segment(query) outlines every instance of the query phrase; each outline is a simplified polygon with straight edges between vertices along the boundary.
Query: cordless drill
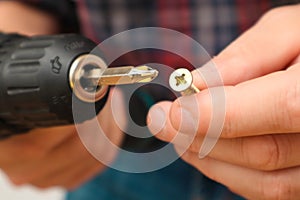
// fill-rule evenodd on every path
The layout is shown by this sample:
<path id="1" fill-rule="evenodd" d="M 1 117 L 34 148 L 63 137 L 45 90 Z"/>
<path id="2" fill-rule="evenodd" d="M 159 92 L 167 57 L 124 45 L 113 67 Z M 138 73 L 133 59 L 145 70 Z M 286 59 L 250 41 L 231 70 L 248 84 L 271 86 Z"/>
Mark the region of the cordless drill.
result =
<path id="1" fill-rule="evenodd" d="M 94 104 L 96 114 L 103 108 L 107 97 L 109 85 L 132 83 L 139 82 L 147 79 L 149 81 L 156 77 L 158 72 L 149 68 L 120 67 L 113 70 L 109 71 L 100 52 L 96 51 L 91 52 L 96 46 L 96 44 L 82 36 L 74 34 L 43 36 L 28 37 L 16 34 L 0 34 L 0 138 L 4 138 L 16 134 L 25 133 L 34 128 L 64 125 L 75 123 L 73 115 L 80 116 L 76 118 L 76 123 L 80 123 L 95 116 L 95 113 L 85 112 L 86 108 Z M 122 82 L 121 77 L 125 78 Z"/>

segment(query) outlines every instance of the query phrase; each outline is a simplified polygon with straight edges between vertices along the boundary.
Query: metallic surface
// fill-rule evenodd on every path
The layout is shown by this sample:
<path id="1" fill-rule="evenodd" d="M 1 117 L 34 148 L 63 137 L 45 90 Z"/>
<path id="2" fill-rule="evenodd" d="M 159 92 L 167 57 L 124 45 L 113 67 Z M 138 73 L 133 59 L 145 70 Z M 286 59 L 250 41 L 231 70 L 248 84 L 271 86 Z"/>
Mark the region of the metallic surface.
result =
<path id="1" fill-rule="evenodd" d="M 124 84 L 143 83 L 152 81 L 158 75 L 158 71 L 150 67 L 143 65 L 145 66 L 139 66 L 135 67 L 131 66 L 124 66 L 111 68 L 107 68 L 104 72 L 96 68 L 88 71 L 82 76 L 85 78 L 90 80 L 94 83 L 92 84 L 105 85 L 120 85 Z"/>
<path id="2" fill-rule="evenodd" d="M 108 86 L 93 86 L 88 83 L 88 80 L 84 81 L 83 81 L 82 77 L 86 70 L 97 69 L 101 72 L 103 73 L 107 67 L 107 66 L 103 60 L 99 57 L 91 54 L 84 54 L 86 55 L 82 55 L 75 59 L 71 66 L 69 74 L 69 83 L 75 95 L 81 100 L 85 102 L 95 102 L 101 99 L 106 93 L 108 89 Z"/>
<path id="3" fill-rule="evenodd" d="M 185 96 L 193 94 L 200 92 L 200 90 L 194 85 L 193 84 L 193 77 L 190 71 L 184 68 L 179 68 L 172 73 L 169 78 L 169 84 L 172 89 L 177 92 L 180 92 L 182 96 Z"/>
<path id="4" fill-rule="evenodd" d="M 106 93 L 109 85 L 118 85 L 150 82 L 158 76 L 158 71 L 150 67 L 144 65 L 135 67 L 131 66 L 124 66 L 111 68 L 107 68 L 107 66 L 103 60 L 99 57 L 91 54 L 85 54 L 75 59 L 71 66 L 69 74 L 69 82 L 70 86 L 73 90 L 74 94 L 83 101 L 88 102 L 95 102 L 101 99 Z"/>

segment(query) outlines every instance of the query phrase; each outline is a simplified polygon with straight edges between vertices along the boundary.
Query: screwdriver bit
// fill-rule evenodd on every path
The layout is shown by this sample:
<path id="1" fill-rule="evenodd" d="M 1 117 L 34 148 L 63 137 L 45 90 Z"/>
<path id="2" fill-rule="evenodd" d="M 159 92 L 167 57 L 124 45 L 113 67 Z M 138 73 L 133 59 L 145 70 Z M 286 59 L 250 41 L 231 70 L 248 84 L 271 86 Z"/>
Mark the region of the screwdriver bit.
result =
<path id="1" fill-rule="evenodd" d="M 0 139 L 4 138 L 17 134 L 25 133 L 34 128 L 67 125 L 75 123 L 80 123 L 93 118 L 99 113 L 104 106 L 108 98 L 109 85 L 140 83 L 152 81 L 158 74 L 158 71 L 146 66 L 130 67 L 132 66 L 123 67 L 109 68 L 105 62 L 105 56 L 94 42 L 80 35 L 72 34 L 51 35 L 28 37 L 23 35 L 0 33 Z"/>
<path id="2" fill-rule="evenodd" d="M 88 80 L 90 80 L 93 85 L 120 85 L 127 84 L 140 83 L 144 83 L 152 81 L 153 79 L 157 77 L 158 73 L 158 71 L 148 66 L 144 65 L 142 66 L 136 66 L 138 67 L 130 66 L 123 66 L 119 67 L 107 68 L 103 73 L 101 70 L 97 69 L 88 70 L 84 72 L 83 77 L 84 78 Z"/>

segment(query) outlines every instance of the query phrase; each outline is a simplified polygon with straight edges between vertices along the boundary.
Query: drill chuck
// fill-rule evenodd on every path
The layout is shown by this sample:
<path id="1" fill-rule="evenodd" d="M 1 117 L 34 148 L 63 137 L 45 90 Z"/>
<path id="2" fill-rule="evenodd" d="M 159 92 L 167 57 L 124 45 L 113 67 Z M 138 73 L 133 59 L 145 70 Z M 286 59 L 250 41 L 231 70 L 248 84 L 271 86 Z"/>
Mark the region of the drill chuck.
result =
<path id="1" fill-rule="evenodd" d="M 101 74 L 103 74 L 106 68 L 106 64 L 105 63 L 100 57 L 90 54 L 86 54 L 78 57 L 74 60 L 71 66 L 69 73 L 69 81 L 70 85 L 73 90 L 74 94 L 80 99 L 83 101 L 92 103 L 97 101 L 104 97 L 104 96 L 107 92 L 107 90 L 108 86 L 104 85 L 99 85 L 97 81 L 95 81 L 85 78 L 85 76 L 84 75 L 89 73 L 90 71 L 95 70 L 99 70 Z"/>

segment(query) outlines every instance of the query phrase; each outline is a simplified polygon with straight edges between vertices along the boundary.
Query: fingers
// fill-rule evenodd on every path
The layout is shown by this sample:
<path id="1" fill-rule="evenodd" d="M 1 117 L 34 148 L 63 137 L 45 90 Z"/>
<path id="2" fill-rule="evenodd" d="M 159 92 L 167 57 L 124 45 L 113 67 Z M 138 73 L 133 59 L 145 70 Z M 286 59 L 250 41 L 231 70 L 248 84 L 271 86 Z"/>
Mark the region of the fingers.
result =
<path id="1" fill-rule="evenodd" d="M 21 165 L 16 165 L 12 166 L 8 169 L 4 169 L 12 181 L 16 184 L 21 185 L 27 183 L 33 184 L 33 185 L 44 188 L 52 186 L 63 186 L 68 188 L 72 188 L 77 186 L 103 168 L 105 167 L 102 165 L 90 155 L 81 143 L 75 132 L 74 135 L 66 141 L 62 143 L 50 152 L 46 156 L 41 159 L 30 162 L 24 163 Z"/>
<path id="2" fill-rule="evenodd" d="M 230 164 L 220 161 L 215 160 L 208 157 L 202 160 L 198 159 L 198 154 L 187 152 L 181 157 L 186 161 L 194 166 L 203 173 L 210 178 L 228 187 L 233 191 L 249 199 L 297 199 L 300 194 L 300 182 L 298 181 L 300 177 L 300 167 L 281 170 L 270 172 L 264 172 L 246 168 Z"/>
<path id="3" fill-rule="evenodd" d="M 294 66 L 298 70 L 291 70 L 274 73 L 266 76 L 245 82 L 234 87 L 228 87 L 220 88 L 220 93 L 224 92 L 226 97 L 226 105 L 224 126 L 221 132 L 221 137 L 226 138 L 231 138 L 249 136 L 262 135 L 270 133 L 275 133 L 298 132 L 300 129 L 300 91 L 300 83 L 298 80 L 298 74 L 300 71 L 300 64 Z M 215 99 L 207 90 L 193 96 L 180 98 L 173 103 L 170 110 L 166 115 L 170 117 L 170 122 L 175 129 L 186 134 L 193 134 L 195 130 L 198 130 L 198 135 L 205 135 L 212 119 L 219 116 L 213 116 L 213 109 L 218 109 L 218 104 L 212 104 Z M 195 102 L 190 100 L 196 98 Z M 195 126 L 190 125 L 192 122 Z M 155 106 L 150 112 L 154 110 Z"/>
<path id="4" fill-rule="evenodd" d="M 300 165 L 299 156 L 300 158 L 300 134 L 289 134 L 287 135 L 283 134 L 281 135 L 270 135 L 254 137 L 248 137 L 233 139 L 219 139 L 217 143 L 209 154 L 208 156 L 214 159 L 233 164 L 249 168 L 260 170 L 268 171 L 281 169 L 285 168 L 294 167 Z M 203 143 L 203 137 L 196 137 L 190 145 L 188 145 L 188 150 L 199 155 L 201 147 Z M 173 144 L 180 149 L 187 148 L 187 144 L 182 141 L 177 141 Z M 198 155 L 198 160 L 200 157 Z"/>
<path id="5" fill-rule="evenodd" d="M 202 89 L 207 87 L 204 79 L 202 79 L 201 74 L 205 79 L 209 79 L 211 75 L 209 73 L 211 70 L 213 62 L 218 70 L 223 80 L 225 85 L 235 85 L 241 82 L 255 78 L 276 71 L 283 69 L 295 59 L 300 53 L 300 29 L 294 24 L 298 24 L 298 19 L 300 18 L 299 5 L 296 6 L 290 6 L 274 9 L 270 11 L 254 26 L 246 32 L 226 48 L 218 55 L 209 64 L 194 71 L 193 75 L 195 84 L 198 88 Z"/>
<path id="6" fill-rule="evenodd" d="M 249 199 L 297 199 L 300 194 L 300 184 L 298 180 L 300 173 L 299 162 L 299 150 L 300 110 L 300 85 L 297 76 L 300 72 L 300 65 L 296 64 L 285 71 L 279 71 L 286 69 L 291 62 L 297 63 L 297 57 L 300 53 L 300 47 L 299 28 L 295 26 L 300 15 L 299 10 L 300 5 L 272 10 L 263 17 L 260 22 L 233 43 L 205 66 L 194 71 L 194 83 L 198 88 L 203 89 L 210 87 L 216 87 L 209 90 L 204 90 L 198 94 L 180 98 L 173 103 L 159 103 L 150 110 L 149 115 L 151 121 L 149 128 L 158 138 L 173 143 L 184 160 L 193 165 L 207 176 L 225 185 Z M 226 97 L 225 107 L 224 116 L 224 125 L 221 131 L 221 137 L 209 156 L 201 160 L 199 158 L 199 151 L 203 139 L 206 135 L 209 128 L 213 126 L 212 122 L 215 117 L 213 111 L 220 108 L 211 102 L 219 101 L 212 94 L 211 90 L 222 92 Z M 220 72 L 220 80 L 213 77 L 215 72 Z M 212 70 L 212 61 L 217 65 L 217 70 Z M 223 80 L 226 87 L 219 87 Z M 194 136 L 196 130 L 196 138 L 192 140 Z M 174 140 L 174 138 L 181 138 L 181 140 Z M 213 138 L 211 134 L 207 138 Z"/>
<path id="7" fill-rule="evenodd" d="M 101 161 L 105 160 L 105 164 L 111 163 L 115 157 L 117 152 L 112 149 L 111 144 L 109 145 L 104 141 L 108 138 L 109 141 L 115 145 L 120 145 L 123 135 L 118 125 L 122 126 L 123 115 L 121 102 L 122 98 L 122 93 L 116 89 L 112 89 L 108 101 L 103 109 L 96 118 L 88 121 L 76 127 L 81 139 L 75 132 L 69 140 L 59 145 L 49 153 L 45 159 L 41 160 L 39 164 L 35 164 L 31 171 L 39 171 L 36 175 L 31 176 L 32 181 L 29 182 L 36 186 L 44 188 L 57 185 L 69 189 L 74 189 L 88 180 L 105 168 L 107 167 L 91 155 L 96 157 Z M 118 118 L 119 125 L 115 124 L 114 111 L 116 110 L 111 109 L 113 104 L 117 104 Z M 98 125 L 100 125 L 105 135 L 100 134 Z M 31 170 L 22 168 L 27 172 Z M 112 102 L 112 96 L 116 102 Z M 87 151 L 88 149 L 92 154 L 92 155 Z M 101 156 L 101 160 L 98 156 Z"/>
<path id="8" fill-rule="evenodd" d="M 95 118 L 79 125 L 75 128 L 74 126 L 60 127 L 34 130 L 27 134 L 13 137 L 6 140 L 0 141 L 0 166 L 14 183 L 18 185 L 29 184 L 44 188 L 55 186 L 62 186 L 68 189 L 74 189 L 102 170 L 106 167 L 91 155 L 88 150 L 97 155 L 98 150 L 107 164 L 111 163 L 115 157 L 117 152 L 112 150 L 111 144 L 120 145 L 123 137 L 122 131 L 118 127 L 112 117 L 111 102 L 110 99 L 99 115 Z M 99 123 L 105 134 L 103 135 L 99 133 Z M 110 90 L 115 92 L 116 98 L 121 97 L 117 90 Z M 122 117 L 122 111 L 118 110 L 119 117 Z M 111 146 L 108 146 L 106 141 L 108 139 Z M 86 147 L 80 142 L 85 142 Z M 76 131 L 80 130 L 81 135 Z"/>
<path id="9" fill-rule="evenodd" d="M 74 134 L 75 128 L 74 126 L 60 126 L 62 127 L 57 127 L 38 129 L 33 130 L 26 134 L 16 136 L 0 141 L 0 166 L 2 167 L 9 166 L 17 160 L 19 160 L 19 162 L 23 161 L 39 159 L 46 155 L 50 151 L 56 146 L 68 139 L 72 135 Z"/>
<path id="10" fill-rule="evenodd" d="M 299 82 L 297 76 L 299 73 L 300 65 L 297 64 L 289 70 L 275 73 L 240 84 L 234 87 L 225 87 L 226 101 L 226 109 L 225 122 L 221 134 L 221 138 L 209 156 L 215 159 L 238 165 L 261 170 L 274 170 L 283 168 L 292 167 L 299 165 L 299 134 L 290 134 L 299 132 L 300 128 L 299 124 L 300 110 Z M 185 135 L 189 137 L 187 139 L 182 136 L 181 140 L 171 141 L 179 146 L 187 148 L 191 144 L 190 149 L 197 153 L 199 152 L 202 141 L 211 122 L 213 108 L 211 104 L 212 98 L 206 90 L 196 95 L 181 98 L 173 103 L 168 102 L 157 104 L 163 112 L 155 112 L 156 106 L 151 109 L 149 113 L 152 119 L 158 119 L 160 114 L 165 116 L 165 123 L 161 124 L 162 128 L 157 132 L 156 136 L 162 140 L 170 142 L 176 135 Z M 158 122 L 154 120 L 149 126 L 151 131 L 153 127 Z M 195 130 L 197 130 L 197 138 L 191 143 L 189 143 L 194 136 Z M 197 103 L 193 103 L 195 98 Z M 275 135 L 266 135 L 275 133 Z"/>
<path id="11" fill-rule="evenodd" d="M 75 189 L 90 179 L 98 173 L 102 168 L 103 170 L 103 165 L 94 159 L 89 159 L 79 164 L 69 163 L 71 164 L 67 167 L 56 171 L 38 179 L 31 181 L 30 184 L 40 188 L 47 188 L 55 186 L 59 186 L 69 190 L 71 190 Z"/>
<path id="12" fill-rule="evenodd" d="M 158 104 L 150 109 L 149 114 L 147 120 L 148 127 L 152 134 L 156 136 L 165 141 L 170 141 L 174 138 L 176 134 L 176 130 L 174 129 L 173 128 L 168 117 L 168 114 L 172 104 L 172 102 L 167 101 L 163 101 Z M 164 134 L 168 132 L 170 134 Z"/>
<path id="13" fill-rule="evenodd" d="M 220 138 L 208 156 L 218 160 L 250 168 L 262 170 L 274 170 L 297 166 L 299 165 L 300 149 L 300 134 L 278 134 L 276 135 L 268 135 L 226 139 Z M 169 102 L 164 102 L 157 105 L 161 108 L 162 115 L 166 118 L 158 120 L 161 123 L 155 123 L 155 121 L 149 124 L 149 129 L 155 136 L 164 141 L 173 143 L 182 149 L 191 151 L 197 154 L 199 160 L 199 155 L 201 147 L 203 144 L 203 140 L 204 136 L 198 135 L 195 138 L 193 134 L 190 135 L 175 129 L 172 125 L 169 118 L 171 103 Z M 154 111 L 156 107 L 151 108 L 149 116 L 154 119 L 158 113 Z"/>
<path id="14" fill-rule="evenodd" d="M 60 32 L 60 23 L 56 17 L 58 17 L 51 14 L 53 13 L 46 12 L 22 2 L 14 1 L 0 1 L 0 22 L 1 26 L 0 28 L 2 32 L 19 33 L 27 35 L 45 35 L 56 34 Z"/>

